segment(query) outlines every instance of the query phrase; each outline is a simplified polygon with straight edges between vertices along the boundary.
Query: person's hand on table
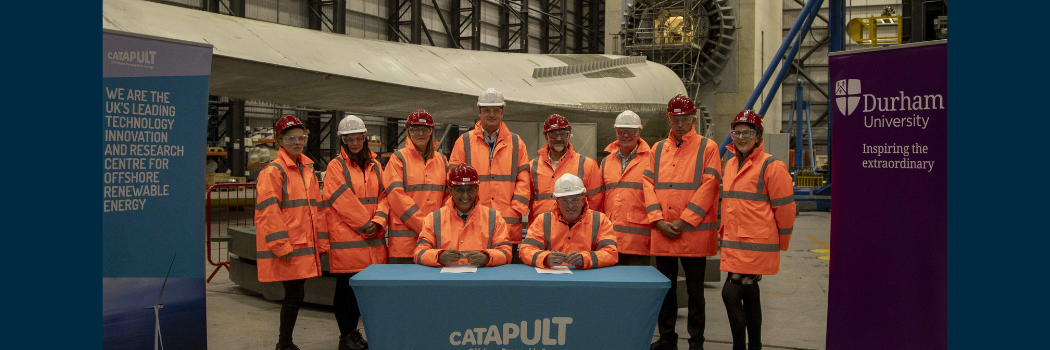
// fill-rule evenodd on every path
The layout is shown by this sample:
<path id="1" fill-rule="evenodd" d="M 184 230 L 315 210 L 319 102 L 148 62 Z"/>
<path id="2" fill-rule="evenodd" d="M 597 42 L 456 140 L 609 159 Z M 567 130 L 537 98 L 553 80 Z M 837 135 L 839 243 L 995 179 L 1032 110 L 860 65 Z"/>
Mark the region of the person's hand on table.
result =
<path id="1" fill-rule="evenodd" d="M 477 266 L 484 266 L 489 260 L 488 255 L 478 251 L 465 251 L 464 254 L 469 264 Z"/>
<path id="2" fill-rule="evenodd" d="M 453 249 L 447 249 L 439 255 L 438 260 L 439 264 L 444 265 L 448 265 L 456 262 L 462 257 L 462 253 L 460 251 Z"/>
<path id="3" fill-rule="evenodd" d="M 582 268 L 584 263 L 582 255 L 579 251 L 575 251 L 568 254 L 565 259 L 565 262 L 572 264 L 579 268 Z"/>
<path id="4" fill-rule="evenodd" d="M 546 259 L 546 264 L 551 267 L 558 266 L 562 264 L 565 260 L 567 256 L 566 254 L 560 252 L 554 251 L 549 253 Z"/>

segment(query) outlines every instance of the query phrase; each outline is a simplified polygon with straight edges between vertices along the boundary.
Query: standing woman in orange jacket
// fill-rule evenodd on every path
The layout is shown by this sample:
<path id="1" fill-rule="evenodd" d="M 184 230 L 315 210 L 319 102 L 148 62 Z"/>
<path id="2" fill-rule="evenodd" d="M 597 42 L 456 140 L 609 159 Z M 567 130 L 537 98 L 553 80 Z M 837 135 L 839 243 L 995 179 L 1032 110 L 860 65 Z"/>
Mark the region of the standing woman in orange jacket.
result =
<path id="1" fill-rule="evenodd" d="M 304 124 L 294 116 L 287 115 L 280 118 L 275 126 L 279 147 L 278 158 L 259 171 L 256 188 L 257 194 L 254 221 L 256 227 L 258 276 L 260 282 L 282 282 L 285 294 L 280 316 L 279 340 L 276 346 L 277 350 L 298 348 L 292 341 L 292 333 L 305 293 L 305 279 L 321 275 L 320 255 L 325 253 L 328 247 L 328 236 L 318 181 L 314 173 L 314 163 L 302 153 L 308 138 Z"/>
<path id="2" fill-rule="evenodd" d="M 338 133 L 342 142 L 340 155 L 329 163 L 324 181 L 325 206 L 329 206 L 327 218 L 330 231 L 329 270 L 336 279 L 336 285 L 333 303 L 336 318 L 340 331 L 338 350 L 361 350 L 369 347 L 357 329 L 360 313 L 355 294 L 349 284 L 350 278 L 371 264 L 385 264 L 388 259 L 383 227 L 387 221 L 388 202 L 381 181 L 382 168 L 376 160 L 376 154 L 367 148 L 366 127 L 358 116 L 348 115 L 339 124 Z"/>
<path id="3" fill-rule="evenodd" d="M 395 151 L 386 166 L 383 177 L 390 208 L 390 226 L 387 232 L 390 264 L 410 264 L 414 263 L 412 254 L 417 244 L 426 216 L 443 205 L 448 196 L 445 190 L 448 162 L 444 155 L 436 151 L 437 144 L 434 140 L 434 118 L 425 110 L 420 109 L 411 113 L 405 125 L 407 136 L 404 147 Z"/>
<path id="4" fill-rule="evenodd" d="M 722 291 L 732 333 L 734 350 L 745 350 L 745 335 L 748 340 L 748 349 L 761 349 L 761 312 L 759 282 L 763 275 L 776 274 L 779 270 L 780 252 L 788 249 L 795 217 L 792 180 L 785 164 L 763 151 L 761 117 L 752 110 L 744 110 L 733 119 L 731 135 L 734 141 L 726 148 L 736 156 L 727 161 L 724 172 L 721 208 L 721 225 L 719 230 L 721 262 L 720 269 L 729 273 Z"/>

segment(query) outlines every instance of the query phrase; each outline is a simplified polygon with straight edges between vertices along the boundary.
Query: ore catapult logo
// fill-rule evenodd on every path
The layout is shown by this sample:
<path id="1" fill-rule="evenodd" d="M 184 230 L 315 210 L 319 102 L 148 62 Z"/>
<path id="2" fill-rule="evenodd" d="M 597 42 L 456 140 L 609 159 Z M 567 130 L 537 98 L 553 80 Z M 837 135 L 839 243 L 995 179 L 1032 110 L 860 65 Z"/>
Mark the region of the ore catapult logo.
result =
<path id="1" fill-rule="evenodd" d="M 106 53 L 106 57 L 109 61 L 109 63 L 119 65 L 153 69 L 156 58 L 156 51 L 110 51 Z"/>
<path id="2" fill-rule="evenodd" d="M 566 344 L 568 327 L 574 320 L 570 317 L 553 317 L 534 320 L 531 325 L 527 320 L 519 323 L 505 323 L 501 325 L 490 325 L 486 327 L 468 328 L 462 331 L 454 331 L 450 333 L 449 338 L 450 345 L 460 346 L 467 350 L 542 350 L 547 348 L 536 345 L 552 346 L 557 345 L 562 346 Z M 513 339 L 515 344 L 511 345 Z"/>

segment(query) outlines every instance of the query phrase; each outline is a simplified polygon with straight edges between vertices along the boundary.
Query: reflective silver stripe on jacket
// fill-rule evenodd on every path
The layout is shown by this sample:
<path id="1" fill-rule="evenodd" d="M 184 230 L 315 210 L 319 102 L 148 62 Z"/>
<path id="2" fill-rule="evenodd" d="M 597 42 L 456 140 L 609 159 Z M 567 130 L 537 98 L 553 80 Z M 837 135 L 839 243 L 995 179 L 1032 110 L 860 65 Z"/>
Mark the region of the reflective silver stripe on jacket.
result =
<path id="1" fill-rule="evenodd" d="M 315 250 L 312 246 L 307 248 L 303 248 L 295 249 L 290 253 L 290 257 L 306 256 L 315 254 Z M 256 258 L 258 259 L 262 259 L 279 258 L 271 251 L 257 251 Z"/>
<path id="2" fill-rule="evenodd" d="M 648 236 L 652 233 L 650 229 L 639 228 L 619 225 L 614 225 L 613 230 L 617 232 L 632 234 Z"/>
<path id="3" fill-rule="evenodd" d="M 410 230 L 389 230 L 385 232 L 387 237 L 409 237 L 414 238 L 418 237 L 418 233 L 414 231 Z"/>
<path id="4" fill-rule="evenodd" d="M 279 231 L 266 235 L 265 238 L 266 242 L 269 243 L 279 239 L 285 239 L 289 238 L 288 231 Z"/>
<path id="5" fill-rule="evenodd" d="M 381 238 L 375 239 L 358 241 L 336 242 L 331 242 L 330 245 L 331 249 L 344 249 L 365 248 L 370 247 L 385 246 L 385 240 Z"/>
<path id="6" fill-rule="evenodd" d="M 744 250 L 762 252 L 776 252 L 780 250 L 779 244 L 768 244 L 732 241 L 722 240 L 720 245 L 722 248 L 726 248 Z"/>

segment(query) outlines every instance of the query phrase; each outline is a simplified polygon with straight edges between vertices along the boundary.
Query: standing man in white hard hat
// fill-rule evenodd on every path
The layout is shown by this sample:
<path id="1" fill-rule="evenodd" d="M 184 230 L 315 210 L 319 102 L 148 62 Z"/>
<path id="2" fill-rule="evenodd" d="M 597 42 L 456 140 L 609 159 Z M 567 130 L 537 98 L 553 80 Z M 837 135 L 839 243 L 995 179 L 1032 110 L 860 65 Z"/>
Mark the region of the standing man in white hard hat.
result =
<path id="1" fill-rule="evenodd" d="M 336 279 L 336 284 L 333 303 L 335 316 L 340 332 L 338 350 L 362 350 L 369 347 L 357 328 L 360 314 L 356 297 L 349 283 L 351 277 L 372 264 L 387 264 L 387 249 L 384 234 L 389 208 L 386 194 L 381 180 L 382 168 L 376 159 L 377 155 L 367 147 L 367 130 L 363 121 L 358 116 L 348 115 L 339 123 L 337 132 L 342 142 L 340 155 L 329 163 L 324 181 L 324 201 L 321 206 L 330 208 L 327 212 L 330 245 L 329 254 L 329 270 Z"/>
<path id="2" fill-rule="evenodd" d="M 639 116 L 628 109 L 617 116 L 614 123 L 617 139 L 604 149 L 610 154 L 602 160 L 601 171 L 604 187 L 604 212 L 612 221 L 620 255 L 618 264 L 623 265 L 646 266 L 650 264 L 651 223 L 660 219 L 646 209 L 651 206 L 659 206 L 652 177 L 653 163 L 653 154 L 648 143 L 641 139 L 642 124 Z"/>
<path id="3" fill-rule="evenodd" d="M 479 120 L 474 129 L 462 135 L 456 142 L 449 158 L 449 164 L 468 164 L 476 170 L 480 177 L 479 194 L 479 203 L 497 210 L 506 222 L 510 240 L 513 245 L 513 257 L 517 258 L 517 250 L 522 238 L 522 217 L 528 212 L 530 183 L 527 150 L 525 145 L 518 135 L 511 132 L 503 121 L 505 102 L 503 95 L 497 89 L 489 88 L 479 96 L 478 103 Z"/>
<path id="4" fill-rule="evenodd" d="M 647 209 L 658 219 L 652 232 L 650 252 L 656 257 L 656 268 L 671 281 L 671 287 L 665 297 L 658 318 L 659 340 L 651 345 L 651 350 L 677 349 L 678 337 L 675 328 L 677 317 L 677 281 L 679 262 L 684 269 L 688 298 L 687 326 L 689 349 L 703 349 L 705 322 L 704 280 L 706 268 L 706 257 L 717 254 L 718 204 L 721 162 L 715 142 L 695 133 L 696 111 L 692 100 L 683 95 L 677 95 L 668 102 L 667 121 L 671 128 L 667 138 L 655 143 L 653 181 L 659 203 Z"/>
<path id="5" fill-rule="evenodd" d="M 577 176 L 567 173 L 558 178 L 554 186 L 553 195 L 557 204 L 555 208 L 538 216 L 537 220 L 529 222 L 528 236 L 521 245 L 520 258 L 525 264 L 542 268 L 549 268 L 565 264 L 572 265 L 579 269 L 590 269 L 615 265 L 618 260 L 617 243 L 613 230 L 613 225 L 605 215 L 589 208 L 583 181 Z"/>
<path id="6" fill-rule="evenodd" d="M 538 157 L 532 160 L 530 164 L 530 172 L 532 176 L 532 182 L 531 201 L 529 215 L 529 223 L 534 222 L 539 215 L 555 209 L 555 202 L 553 193 L 555 188 L 555 181 L 564 174 L 574 174 L 583 180 L 587 190 L 586 195 L 590 209 L 601 212 L 604 205 L 603 199 L 601 175 L 596 161 L 579 153 L 575 152 L 570 141 L 572 127 L 566 118 L 557 114 L 551 114 L 544 123 L 544 136 L 548 144 L 537 151 Z"/>

